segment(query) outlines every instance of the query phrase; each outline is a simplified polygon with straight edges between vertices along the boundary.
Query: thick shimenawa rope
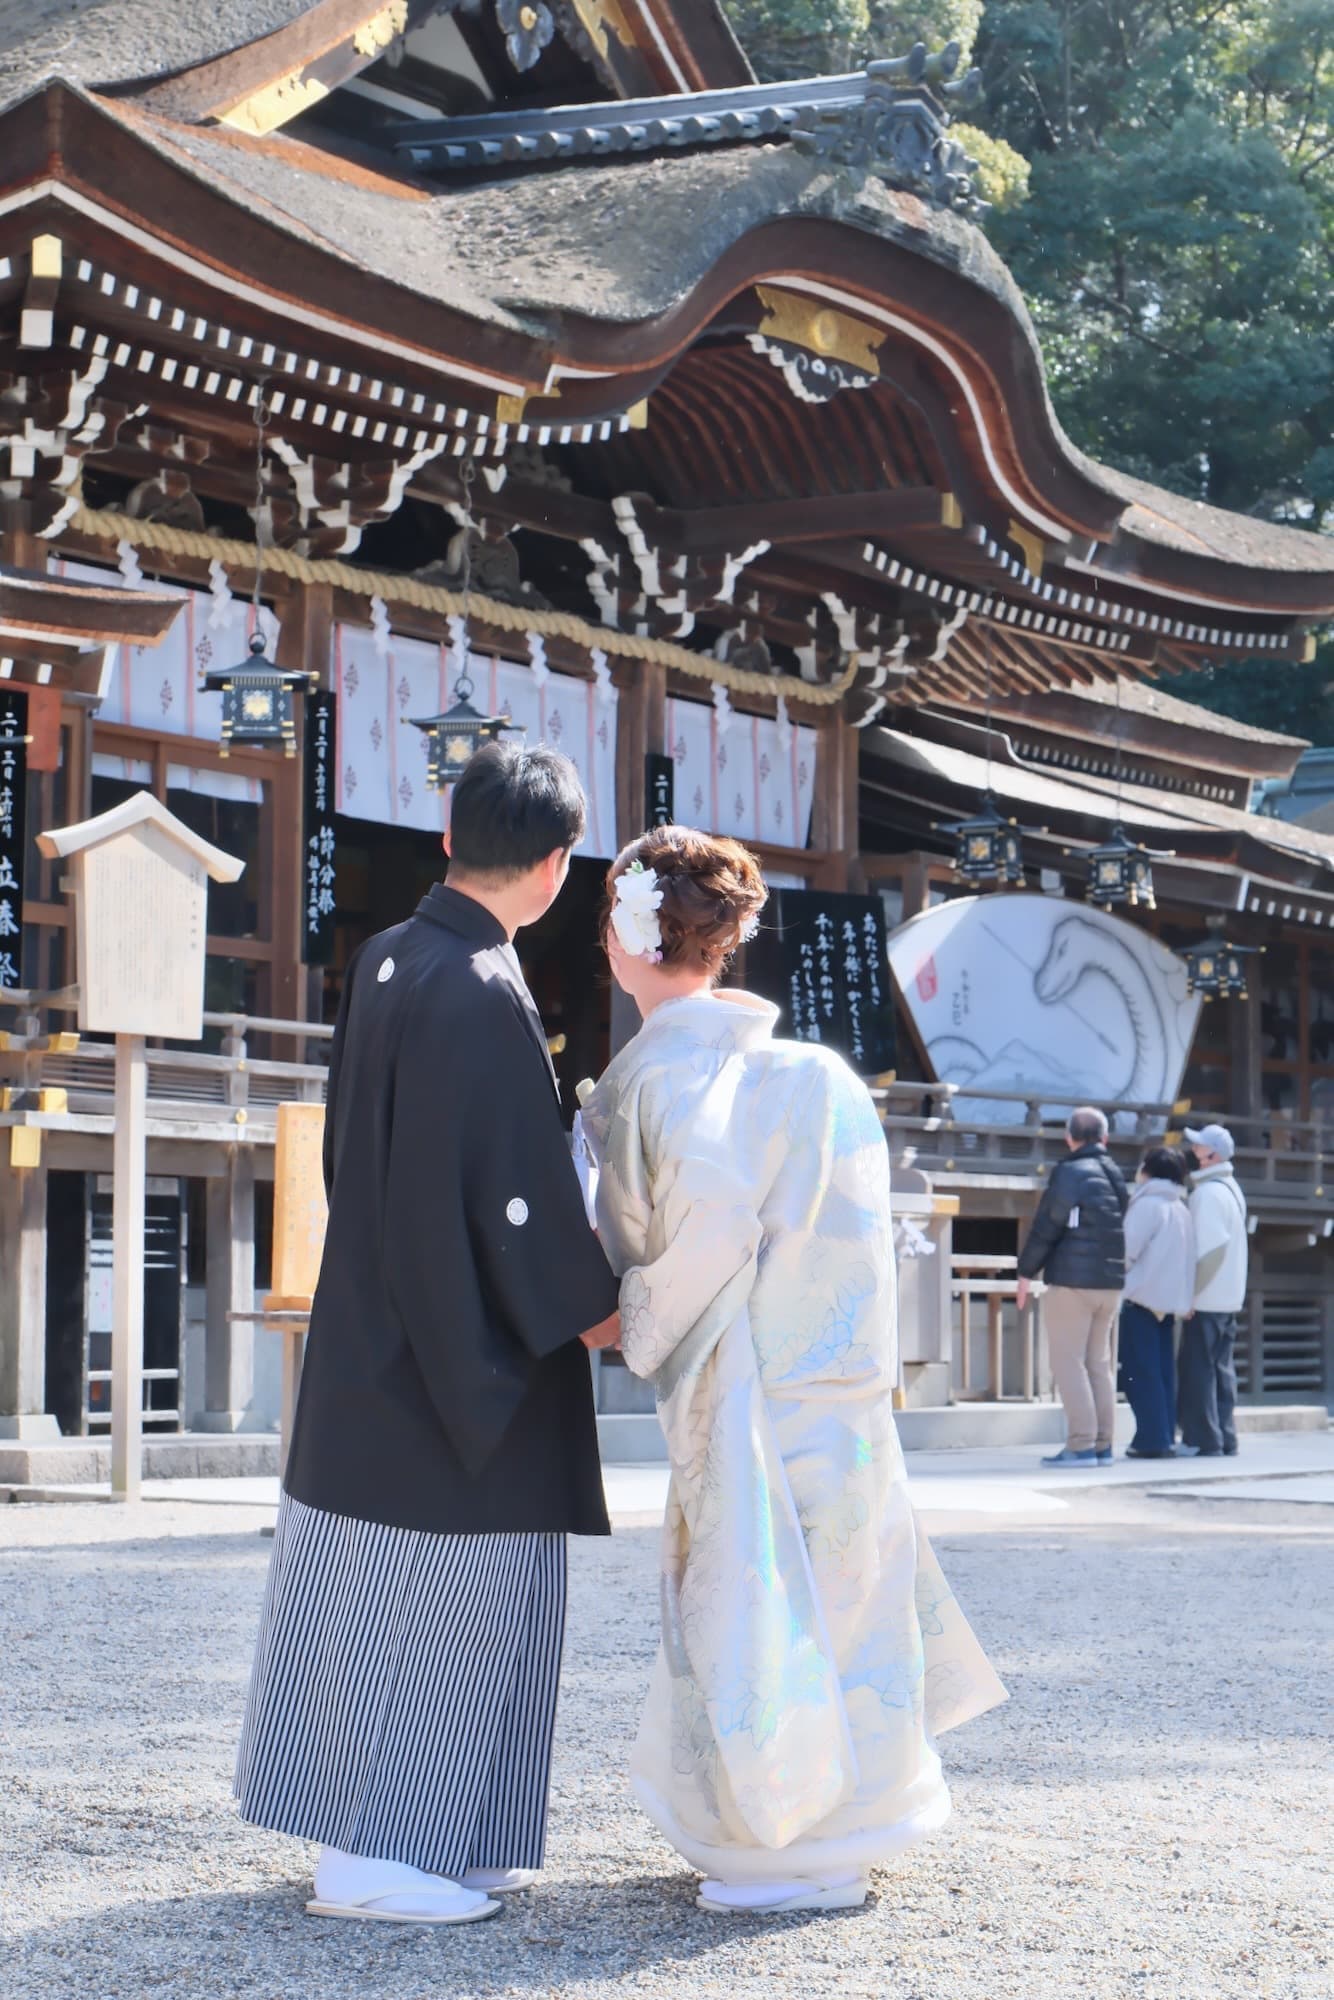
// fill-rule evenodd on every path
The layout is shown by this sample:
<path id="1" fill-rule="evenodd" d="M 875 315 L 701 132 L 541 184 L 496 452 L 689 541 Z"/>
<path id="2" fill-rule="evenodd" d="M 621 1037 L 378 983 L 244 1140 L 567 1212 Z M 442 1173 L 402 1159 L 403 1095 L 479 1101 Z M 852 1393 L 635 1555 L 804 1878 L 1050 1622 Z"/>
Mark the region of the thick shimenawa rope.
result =
<path id="1" fill-rule="evenodd" d="M 496 629 L 561 637 L 591 652 L 597 649 L 610 658 L 636 659 L 668 667 L 699 679 L 719 683 L 742 694 L 777 696 L 815 706 L 838 704 L 857 676 L 855 659 L 835 680 L 818 684 L 790 675 L 771 675 L 732 667 L 669 641 L 598 627 L 568 612 L 527 610 L 473 593 L 464 594 L 405 575 L 361 569 L 334 559 L 308 559 L 286 549 L 270 548 L 134 518 L 117 512 L 79 507 L 67 525 L 76 532 L 168 555 L 185 556 L 253 569 L 257 558 L 261 569 L 307 583 L 327 584 L 353 593 L 448 616 L 465 614 Z"/>

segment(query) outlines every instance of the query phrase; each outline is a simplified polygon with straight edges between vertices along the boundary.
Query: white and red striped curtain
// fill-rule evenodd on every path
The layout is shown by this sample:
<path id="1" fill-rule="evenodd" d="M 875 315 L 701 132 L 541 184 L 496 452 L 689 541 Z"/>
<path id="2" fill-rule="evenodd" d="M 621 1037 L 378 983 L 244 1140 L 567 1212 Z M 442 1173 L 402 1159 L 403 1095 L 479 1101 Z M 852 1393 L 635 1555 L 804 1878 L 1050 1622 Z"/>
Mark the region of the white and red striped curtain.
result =
<path id="1" fill-rule="evenodd" d="M 447 823 L 449 795 L 431 792 L 425 783 L 429 743 L 424 733 L 409 726 L 411 717 L 430 717 L 451 707 L 458 674 L 457 655 L 446 645 L 390 634 L 386 648 L 369 629 L 340 623 L 335 632 L 334 684 L 338 695 L 338 754 L 337 811 L 352 817 L 439 833 Z M 596 683 L 551 671 L 541 683 L 528 666 L 472 653 L 468 660 L 473 705 L 488 716 L 508 712 L 516 725 L 525 725 L 525 744 L 547 743 L 563 751 L 574 762 L 589 802 L 588 830 L 578 852 L 603 859 L 615 853 L 615 770 L 616 690 L 606 681 Z"/>
<path id="2" fill-rule="evenodd" d="M 776 719 L 729 712 L 723 719 L 712 704 L 670 698 L 666 704 L 668 749 L 675 763 L 675 814 L 679 822 L 740 839 L 799 849 L 807 845 L 814 785 L 817 731 L 789 724 L 784 730 Z"/>

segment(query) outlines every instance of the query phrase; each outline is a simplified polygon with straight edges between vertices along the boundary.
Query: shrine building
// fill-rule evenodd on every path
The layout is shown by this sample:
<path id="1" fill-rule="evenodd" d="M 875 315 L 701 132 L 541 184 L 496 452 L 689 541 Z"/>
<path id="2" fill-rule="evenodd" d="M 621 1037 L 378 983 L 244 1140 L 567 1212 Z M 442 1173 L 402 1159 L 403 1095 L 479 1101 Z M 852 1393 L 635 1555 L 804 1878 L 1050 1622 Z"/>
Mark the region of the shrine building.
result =
<path id="1" fill-rule="evenodd" d="M 245 871 L 209 894 L 204 1041 L 150 1052 L 149 1429 L 255 1431 L 273 1416 L 269 1338 L 244 1320 L 266 1278 L 275 1104 L 318 1096 L 345 964 L 364 937 L 403 919 L 442 869 L 438 718 L 460 701 L 572 756 L 589 797 L 589 827 L 560 903 L 519 945 L 568 1099 L 629 1031 L 602 968 L 596 925 L 607 860 L 654 818 L 685 821 L 747 840 L 777 891 L 768 931 L 737 970 L 785 1006 L 788 1031 L 831 1039 L 877 1084 L 896 1171 L 944 1250 L 905 1351 L 904 1402 L 1035 1394 L 1041 1341 L 1015 1314 L 1004 1276 L 1074 1100 L 1106 1102 L 1123 1156 L 1207 1113 L 1231 1122 L 1256 1227 L 1242 1367 L 1251 1399 L 1321 1402 L 1334 1368 L 1334 1191 L 1324 1180 L 1334 1117 L 1334 835 L 1253 811 L 1305 747 L 1193 706 L 1191 675 L 1231 658 L 1281 677 L 1334 612 L 1334 541 L 1208 508 L 1090 461 L 1060 430 L 1023 298 L 982 232 L 972 166 L 950 127 L 976 91 L 950 49 L 817 80 L 759 84 L 713 0 L 219 0 L 219 4 L 14 0 L 0 29 L 0 1254 L 0 1445 L 105 1432 L 111 1141 L 109 1047 L 70 1033 L 77 968 L 70 900 L 35 837 L 147 791 Z M 255 669 L 289 723 L 256 732 L 235 689 Z M 643 1415 L 641 1390 L 608 1363 L 598 1389 L 605 1414 Z"/>

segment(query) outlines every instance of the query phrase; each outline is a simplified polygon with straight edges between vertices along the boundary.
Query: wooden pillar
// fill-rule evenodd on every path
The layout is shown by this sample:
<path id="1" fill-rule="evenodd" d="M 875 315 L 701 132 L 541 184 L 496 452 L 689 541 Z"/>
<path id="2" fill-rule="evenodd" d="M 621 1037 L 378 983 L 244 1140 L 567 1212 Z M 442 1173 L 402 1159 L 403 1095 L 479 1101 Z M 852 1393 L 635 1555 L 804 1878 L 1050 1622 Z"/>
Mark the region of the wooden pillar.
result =
<path id="1" fill-rule="evenodd" d="M 819 885 L 832 892 L 845 891 L 849 886 L 850 868 L 855 862 L 858 847 L 857 806 L 856 745 L 848 741 L 854 734 L 840 707 L 818 730 L 812 805 L 811 846 L 826 855 Z"/>
<path id="2" fill-rule="evenodd" d="M 225 1173 L 208 1179 L 206 1189 L 205 1409 L 194 1416 L 194 1428 L 229 1433 L 243 1429 L 250 1417 L 254 1391 L 254 1323 L 230 1316 L 252 1311 L 255 1303 L 255 1182 L 253 1150 L 247 1145 L 229 1147 Z"/>
<path id="3" fill-rule="evenodd" d="M 618 844 L 623 845 L 645 831 L 647 816 L 645 761 L 648 754 L 666 751 L 667 671 L 662 665 L 636 661 L 629 666 L 629 677 L 620 690 L 617 708 L 616 783 L 616 819 Z"/>
<path id="4" fill-rule="evenodd" d="M 31 1152 L 42 1136 L 38 1130 L 14 1127 L 0 1132 L 0 1323 L 0 1438 L 46 1443 L 60 1438 L 57 1420 L 45 1412 L 46 1261 L 47 1170 L 43 1163 L 23 1167 L 12 1163 L 14 1149 Z"/>
<path id="5" fill-rule="evenodd" d="M 1247 972 L 1248 998 L 1230 1003 L 1228 1013 L 1230 1072 L 1230 1113 L 1241 1119 L 1260 1119 L 1263 1115 L 1262 1067 L 1263 1055 L 1261 1020 L 1265 979 L 1265 958 L 1258 952 L 1249 962 Z M 1246 1132 L 1245 1143 L 1256 1144 L 1255 1132 Z"/>
<path id="6" fill-rule="evenodd" d="M 31 531 L 31 506 L 25 499 L 0 499 L 0 563 L 11 567 L 44 572 L 47 566 L 49 543 Z"/>

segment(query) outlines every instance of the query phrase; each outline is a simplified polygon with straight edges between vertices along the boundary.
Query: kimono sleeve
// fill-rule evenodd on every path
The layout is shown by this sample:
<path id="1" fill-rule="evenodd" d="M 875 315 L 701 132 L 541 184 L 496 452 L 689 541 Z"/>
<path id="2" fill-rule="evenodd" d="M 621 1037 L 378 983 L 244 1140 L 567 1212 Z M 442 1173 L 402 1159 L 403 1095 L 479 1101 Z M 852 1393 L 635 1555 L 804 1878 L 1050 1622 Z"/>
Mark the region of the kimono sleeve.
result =
<path id="1" fill-rule="evenodd" d="M 487 1302 L 532 1356 L 541 1358 L 605 1319 L 617 1309 L 618 1285 L 589 1223 L 584 1198 L 549 1071 L 530 1031 L 517 1014 L 499 1024 L 469 1067 L 467 1133 L 463 1191 L 470 1243 Z"/>
<path id="2" fill-rule="evenodd" d="M 654 1378 L 687 1341 L 712 1344 L 743 1308 L 753 1287 L 763 1228 L 754 1205 L 755 1193 L 738 1172 L 724 1129 L 714 1136 L 692 1120 L 687 1138 L 667 1143 L 661 1158 L 649 1161 L 652 1207 L 651 1242 L 664 1245 L 658 1257 L 625 1270 L 621 1284 L 622 1350 L 626 1364 L 638 1377 Z"/>

